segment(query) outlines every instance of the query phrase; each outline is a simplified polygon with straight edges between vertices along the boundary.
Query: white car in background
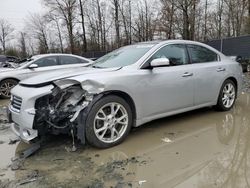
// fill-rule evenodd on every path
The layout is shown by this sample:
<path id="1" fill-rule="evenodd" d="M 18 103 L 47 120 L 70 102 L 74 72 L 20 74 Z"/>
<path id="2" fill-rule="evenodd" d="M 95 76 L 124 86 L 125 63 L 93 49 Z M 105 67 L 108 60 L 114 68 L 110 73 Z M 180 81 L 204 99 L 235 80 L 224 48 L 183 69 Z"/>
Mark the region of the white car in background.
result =
<path id="1" fill-rule="evenodd" d="M 69 69 L 74 68 L 78 69 L 80 67 L 85 66 L 93 62 L 92 60 L 78 56 L 69 54 L 44 54 L 42 55 L 37 55 L 33 56 L 25 62 L 21 63 L 18 67 L 14 68 L 1 68 L 0 71 L 0 97 L 3 98 L 10 98 L 10 90 L 22 80 L 30 77 L 36 75 L 46 72 L 50 72 L 59 71 L 63 69 Z"/>

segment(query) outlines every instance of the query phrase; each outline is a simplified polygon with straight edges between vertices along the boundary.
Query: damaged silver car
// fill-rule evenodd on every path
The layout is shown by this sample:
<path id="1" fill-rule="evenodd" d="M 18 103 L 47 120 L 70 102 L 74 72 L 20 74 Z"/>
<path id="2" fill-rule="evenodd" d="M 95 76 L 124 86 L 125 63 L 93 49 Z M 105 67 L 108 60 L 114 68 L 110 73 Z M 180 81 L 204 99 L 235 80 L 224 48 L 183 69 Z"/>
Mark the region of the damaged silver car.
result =
<path id="1" fill-rule="evenodd" d="M 110 53 L 97 60 L 94 64 L 81 68 L 77 71 L 57 72 L 51 72 L 22 81 L 12 90 L 11 103 L 9 108 L 13 131 L 25 141 L 30 142 L 49 134 L 70 133 L 83 143 L 87 142 L 93 146 L 100 148 L 107 148 L 121 143 L 130 132 L 131 127 L 136 127 L 153 120 L 171 115 L 209 106 L 214 106 L 218 109 L 224 111 L 230 110 L 233 106 L 242 86 L 242 70 L 240 64 L 230 59 L 214 49 L 202 43 L 180 40 L 170 40 L 168 41 L 139 43 L 121 48 Z"/>

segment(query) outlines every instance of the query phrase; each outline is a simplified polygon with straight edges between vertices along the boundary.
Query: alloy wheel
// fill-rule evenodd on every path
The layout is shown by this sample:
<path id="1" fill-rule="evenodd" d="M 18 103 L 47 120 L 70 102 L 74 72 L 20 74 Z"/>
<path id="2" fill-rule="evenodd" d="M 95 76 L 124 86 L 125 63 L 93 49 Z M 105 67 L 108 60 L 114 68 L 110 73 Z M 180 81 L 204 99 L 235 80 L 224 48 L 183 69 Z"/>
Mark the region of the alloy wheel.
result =
<path id="1" fill-rule="evenodd" d="M 231 107 L 233 104 L 235 100 L 236 92 L 235 94 L 235 89 L 233 85 L 234 84 L 228 83 L 224 86 L 223 91 L 223 95 L 222 99 L 223 105 L 227 108 L 231 108 Z"/>
<path id="2" fill-rule="evenodd" d="M 94 131 L 97 138 L 101 141 L 105 143 L 113 143 L 120 139 L 124 134 L 125 133 L 128 126 L 129 120 L 128 113 L 124 106 L 120 104 L 115 102 L 111 102 L 111 103 L 106 104 L 99 109 L 95 116 L 94 121 Z"/>
<path id="3" fill-rule="evenodd" d="M 8 82 L 3 82 L 0 86 L 0 94 L 1 96 L 10 97 L 10 93 L 11 89 L 15 86 L 15 84 Z"/>

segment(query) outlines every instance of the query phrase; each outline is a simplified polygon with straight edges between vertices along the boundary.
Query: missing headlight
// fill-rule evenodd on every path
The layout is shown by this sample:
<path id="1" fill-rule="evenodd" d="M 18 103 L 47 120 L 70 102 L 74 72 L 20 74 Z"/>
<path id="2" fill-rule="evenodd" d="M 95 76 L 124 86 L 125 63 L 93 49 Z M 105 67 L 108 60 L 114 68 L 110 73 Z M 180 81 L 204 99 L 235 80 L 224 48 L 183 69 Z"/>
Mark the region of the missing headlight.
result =
<path id="1" fill-rule="evenodd" d="M 36 111 L 35 122 L 34 127 L 37 129 L 44 129 L 44 127 L 54 128 L 59 129 L 63 129 L 69 126 L 71 122 L 69 121 L 84 101 L 85 99 L 85 92 L 81 87 L 80 85 L 74 85 L 62 90 L 58 87 L 55 87 L 52 92 L 52 94 L 42 97 L 37 100 L 35 105 Z"/>

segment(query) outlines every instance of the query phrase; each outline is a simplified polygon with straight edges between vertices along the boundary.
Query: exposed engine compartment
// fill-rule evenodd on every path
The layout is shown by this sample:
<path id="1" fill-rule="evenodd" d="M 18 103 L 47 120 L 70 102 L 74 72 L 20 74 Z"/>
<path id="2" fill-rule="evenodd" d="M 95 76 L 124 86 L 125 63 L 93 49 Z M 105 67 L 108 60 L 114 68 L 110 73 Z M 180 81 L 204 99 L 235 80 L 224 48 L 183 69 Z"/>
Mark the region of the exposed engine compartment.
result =
<path id="1" fill-rule="evenodd" d="M 84 107 L 86 107 L 85 99 L 86 97 L 86 92 L 82 89 L 80 85 L 74 85 L 64 89 L 60 89 L 59 87 L 55 87 L 52 92 L 52 94 L 48 95 L 42 97 L 37 100 L 35 106 L 36 112 L 34 124 L 34 128 L 40 132 L 38 133 L 46 132 L 51 130 L 60 129 L 65 129 L 69 128 L 69 126 L 73 124 L 72 118 L 74 117 L 74 114 Z"/>

